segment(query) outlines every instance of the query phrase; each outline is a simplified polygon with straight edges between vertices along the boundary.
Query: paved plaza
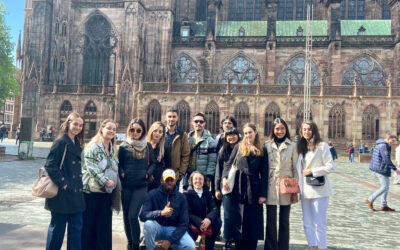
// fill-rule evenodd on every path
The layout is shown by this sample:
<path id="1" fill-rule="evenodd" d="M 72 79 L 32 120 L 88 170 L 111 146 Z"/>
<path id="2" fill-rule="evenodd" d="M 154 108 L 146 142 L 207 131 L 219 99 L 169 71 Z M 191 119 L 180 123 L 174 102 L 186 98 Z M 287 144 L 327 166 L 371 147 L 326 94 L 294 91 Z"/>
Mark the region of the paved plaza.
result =
<path id="1" fill-rule="evenodd" d="M 330 175 L 329 177 L 335 191 L 335 195 L 331 197 L 328 212 L 328 239 L 329 249 L 400 249 L 400 185 L 391 185 L 388 200 L 388 205 L 398 210 L 394 212 L 373 212 L 368 209 L 364 201 L 378 186 L 378 182 L 375 176 L 368 168 L 368 164 L 355 163 L 349 164 L 343 156 L 335 165 L 336 173 Z M 44 209 L 44 199 L 32 197 L 30 189 L 32 182 L 37 177 L 38 168 L 44 164 L 45 160 L 39 158 L 27 161 L 17 161 L 13 159 L 6 161 L 0 161 L 0 249 L 44 249 L 47 227 L 50 220 L 50 213 Z M 307 249 L 307 246 L 302 225 L 300 204 L 292 205 L 290 239 L 291 249 Z M 125 249 L 126 242 L 123 230 L 122 213 L 113 215 L 113 249 Z M 43 157 L 47 155 L 51 143 L 35 143 L 34 152 L 34 157 Z M 1 146 L 6 146 L 6 154 L 17 155 L 17 148 L 13 140 L 6 140 Z M 379 207 L 380 198 L 374 206 Z M 262 249 L 262 242 L 259 242 L 259 249 Z"/>

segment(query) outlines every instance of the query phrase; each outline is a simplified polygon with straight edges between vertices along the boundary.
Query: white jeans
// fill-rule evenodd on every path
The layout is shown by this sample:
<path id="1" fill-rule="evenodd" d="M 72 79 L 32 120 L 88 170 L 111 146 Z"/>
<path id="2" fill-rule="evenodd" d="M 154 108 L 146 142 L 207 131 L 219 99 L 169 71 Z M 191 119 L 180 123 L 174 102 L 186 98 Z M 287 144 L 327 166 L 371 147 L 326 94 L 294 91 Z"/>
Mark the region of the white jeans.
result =
<path id="1" fill-rule="evenodd" d="M 304 229 L 308 244 L 309 247 L 314 246 L 318 246 L 319 249 L 327 249 L 327 212 L 329 200 L 329 197 L 324 197 L 322 198 L 308 199 L 302 198 L 301 202 L 302 208 Z"/>

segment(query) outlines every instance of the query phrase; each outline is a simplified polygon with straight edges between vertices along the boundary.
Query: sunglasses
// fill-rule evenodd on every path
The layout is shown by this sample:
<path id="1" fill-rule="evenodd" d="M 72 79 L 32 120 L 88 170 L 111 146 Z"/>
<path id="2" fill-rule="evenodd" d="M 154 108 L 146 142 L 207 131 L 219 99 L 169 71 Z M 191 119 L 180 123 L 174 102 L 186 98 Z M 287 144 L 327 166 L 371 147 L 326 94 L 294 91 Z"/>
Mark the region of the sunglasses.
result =
<path id="1" fill-rule="evenodd" d="M 195 120 L 192 122 L 197 123 L 199 123 L 202 124 L 206 122 L 203 120 Z"/>
<path id="2" fill-rule="evenodd" d="M 142 133 L 142 129 L 138 129 L 132 128 L 128 131 L 133 132 L 135 132 L 139 134 Z"/>

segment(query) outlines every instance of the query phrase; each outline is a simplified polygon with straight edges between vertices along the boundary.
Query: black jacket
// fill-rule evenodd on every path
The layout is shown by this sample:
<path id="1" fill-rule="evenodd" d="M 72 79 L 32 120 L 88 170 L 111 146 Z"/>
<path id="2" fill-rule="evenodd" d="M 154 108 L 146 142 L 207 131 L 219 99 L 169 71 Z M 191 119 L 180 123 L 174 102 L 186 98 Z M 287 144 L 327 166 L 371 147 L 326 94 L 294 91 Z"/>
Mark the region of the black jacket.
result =
<path id="1" fill-rule="evenodd" d="M 154 149 L 153 147 L 154 152 L 155 162 L 155 167 L 153 173 L 154 180 L 149 186 L 149 190 L 156 188 L 157 188 L 161 185 L 160 181 L 162 176 L 162 173 L 165 169 L 165 164 L 167 157 L 164 152 L 164 156 L 159 163 L 158 158 L 158 156 L 160 152 L 160 146 L 158 143 Z"/>
<path id="2" fill-rule="evenodd" d="M 172 226 L 176 227 L 175 231 L 171 235 L 168 240 L 173 244 L 178 242 L 186 232 L 188 228 L 189 224 L 188 206 L 184 195 L 178 192 L 176 187 L 171 193 L 167 192 L 161 185 L 160 187 L 149 192 L 140 214 L 140 220 L 144 222 L 148 220 L 154 220 L 158 222 L 161 226 Z M 161 216 L 161 212 L 167 204 L 169 201 L 174 213 L 169 218 Z"/>
<path id="3" fill-rule="evenodd" d="M 191 185 L 185 193 L 184 193 L 188 204 L 189 212 L 189 222 L 199 228 L 203 219 L 207 218 L 211 220 L 211 222 L 215 222 L 220 216 L 219 211 L 218 211 L 213 197 L 207 187 L 203 187 L 203 191 L 201 199 Z"/>
<path id="4" fill-rule="evenodd" d="M 216 168 L 214 182 L 215 180 L 215 190 L 217 191 L 221 191 L 222 181 L 222 174 L 225 162 L 228 162 L 231 154 L 233 150 L 229 145 L 225 150 L 222 148 L 219 149 L 218 155 Z"/>
<path id="5" fill-rule="evenodd" d="M 56 197 L 50 199 L 46 199 L 45 204 L 46 209 L 56 213 L 69 214 L 83 212 L 85 209 L 85 204 L 82 189 L 81 157 L 82 150 L 79 141 L 75 138 L 74 144 L 67 134 L 64 134 L 63 136 L 55 141 L 52 146 L 45 165 L 45 168 L 53 182 L 60 188 Z M 61 171 L 59 169 L 66 145 L 67 149 L 65 159 Z M 67 186 L 66 190 L 62 189 L 66 184 Z"/>
<path id="6" fill-rule="evenodd" d="M 154 170 L 156 165 L 156 160 L 154 156 L 154 151 L 150 143 L 147 143 L 147 147 L 145 155 L 143 159 L 137 159 L 133 157 L 133 153 L 128 149 L 128 143 L 124 142 L 119 146 L 118 158 L 119 162 L 118 169 L 120 175 L 121 183 L 123 187 L 144 187 L 148 185 L 148 182 L 146 178 L 146 174 L 149 176 L 153 175 Z M 122 177 L 122 173 L 124 173 L 124 177 Z"/>

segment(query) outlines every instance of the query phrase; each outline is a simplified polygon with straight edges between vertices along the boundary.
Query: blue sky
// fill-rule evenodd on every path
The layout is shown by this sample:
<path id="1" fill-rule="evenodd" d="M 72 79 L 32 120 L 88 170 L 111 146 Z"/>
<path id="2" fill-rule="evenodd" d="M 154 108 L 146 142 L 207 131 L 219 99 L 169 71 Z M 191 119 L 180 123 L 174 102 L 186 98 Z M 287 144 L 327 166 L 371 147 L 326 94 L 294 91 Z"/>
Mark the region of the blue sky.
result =
<path id="1" fill-rule="evenodd" d="M 5 18 L 6 24 L 9 26 L 10 30 L 10 34 L 12 38 L 12 42 L 14 43 L 14 52 L 13 54 L 15 59 L 15 53 L 17 45 L 19 33 L 19 31 L 23 32 L 24 18 L 24 14 L 25 0 L 0 0 L 2 2 L 3 2 L 7 10 L 7 14 Z"/>

